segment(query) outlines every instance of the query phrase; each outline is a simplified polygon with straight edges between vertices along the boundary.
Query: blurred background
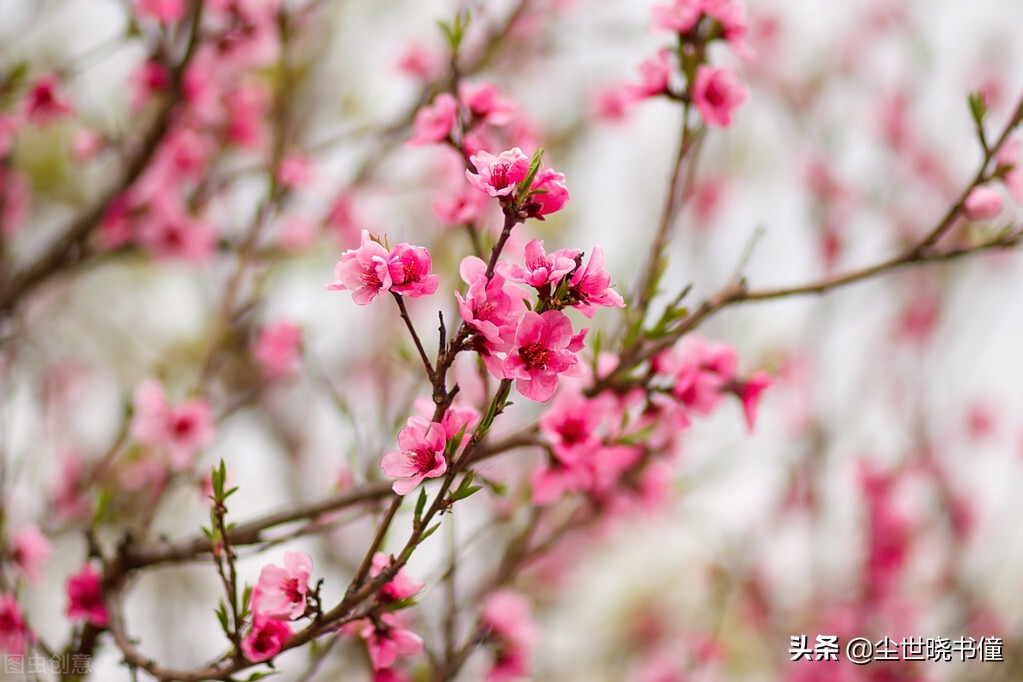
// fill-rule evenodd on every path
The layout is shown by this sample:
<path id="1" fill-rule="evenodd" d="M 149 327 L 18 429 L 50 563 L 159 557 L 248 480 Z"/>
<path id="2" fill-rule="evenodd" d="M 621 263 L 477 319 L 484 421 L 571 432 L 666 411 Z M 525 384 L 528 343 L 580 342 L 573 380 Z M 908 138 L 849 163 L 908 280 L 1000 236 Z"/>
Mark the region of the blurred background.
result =
<path id="1" fill-rule="evenodd" d="M 533 660 L 536 680 L 796 680 L 1023 680 L 1023 613 L 1014 599 L 1023 581 L 1019 491 L 1023 485 L 1023 267 L 1017 254 L 997 253 L 896 273 L 825 295 L 737 307 L 715 315 L 698 333 L 737 347 L 744 375 L 763 368 L 777 376 L 751 435 L 732 403 L 685 433 L 670 499 L 661 508 L 575 534 L 517 583 L 532 596 L 541 636 Z M 470 248 L 465 234 L 444 225 L 431 208 L 459 161 L 443 149 L 405 146 L 410 118 L 427 84 L 446 70 L 443 36 L 435 23 L 462 7 L 449 0 L 409 2 L 315 1 L 295 32 L 284 77 L 256 64 L 253 78 L 269 89 L 288 88 L 292 133 L 286 145 L 306 162 L 303 186 L 280 205 L 260 237 L 257 267 L 240 282 L 250 302 L 208 389 L 218 417 L 215 441 L 189 473 L 154 492 L 153 473 L 138 453 L 122 454 L 97 533 L 104 544 L 145 520 L 149 537 L 191 537 L 208 516 L 200 474 L 223 457 L 237 492 L 229 511 L 239 521 L 380 478 L 378 463 L 425 389 L 390 306 L 358 307 L 327 288 L 339 251 L 356 246 L 360 229 L 431 247 L 442 281 L 439 294 L 409 306 L 421 329 L 434 329 L 438 306 L 453 320 L 458 261 Z M 677 224 L 663 288 L 672 293 L 691 283 L 690 304 L 712 295 L 740 266 L 752 288 L 801 284 L 883 260 L 928 232 L 973 177 L 982 158 L 966 94 L 984 92 L 991 131 L 1000 130 L 1023 89 L 1023 4 L 1009 0 L 849 1 L 757 0 L 748 6 L 754 57 L 743 62 L 723 49 L 711 59 L 736 68 L 751 94 L 730 129 L 710 131 L 692 194 Z M 234 262 L 155 260 L 133 248 L 111 251 L 34 290 L 0 332 L 0 443 L 5 533 L 36 523 L 53 539 L 55 551 L 42 582 L 18 593 L 39 636 L 57 648 L 68 638 L 63 582 L 83 563 L 92 512 L 54 514 L 62 486 L 118 443 L 135 386 L 157 376 L 176 400 L 189 394 L 201 373 Z M 638 65 L 671 40 L 651 30 L 650 3 L 624 0 L 473 1 L 465 80 L 492 83 L 518 103 L 550 166 L 564 173 L 573 198 L 564 212 L 527 227 L 551 249 L 604 247 L 613 283 L 624 292 L 637 280 L 661 211 L 676 144 L 678 106 L 660 99 L 616 108 L 613 89 L 638 77 Z M 3 269 L 27 262 L 97 199 L 119 172 L 118 142 L 138 123 L 134 79 L 160 29 L 129 23 L 131 4 L 109 0 L 0 0 L 0 74 L 27 64 L 28 79 L 57 70 L 77 113 L 53 126 L 20 132 L 7 161 L 30 184 L 32 201 L 21 229 L 4 237 Z M 212 611 L 220 586 L 209 564 L 155 571 L 132 585 L 127 620 L 148 656 L 179 666 L 198 666 L 224 648 Z M 791 635 L 854 637 L 1001 637 L 1005 663 L 790 664 Z M 477 495 L 410 564 L 410 573 L 427 584 L 416 624 L 429 645 L 438 626 L 445 542 L 464 547 L 459 576 L 468 593 L 497 563 L 505 501 Z M 218 156 L 206 216 L 227 244 L 240 239 L 260 208 L 264 186 L 259 149 Z M 339 596 L 372 536 L 372 525 L 353 523 L 287 544 L 311 553 L 331 598 Z M 302 328 L 302 367 L 286 381 L 261 385 L 246 349 L 261 326 L 285 320 Z M 520 490 L 535 452 L 488 460 L 480 472 Z M 366 679 L 354 646 L 333 651 L 316 679 Z M 109 642 L 97 649 L 94 680 L 128 680 L 117 650 Z M 69 153 L 84 130 L 99 134 L 113 148 L 84 162 Z M 518 400 L 498 429 L 504 434 L 538 414 L 538 406 Z M 306 652 L 281 656 L 282 679 L 299 679 Z M 250 581 L 283 547 L 240 564 Z M 621 323 L 620 310 L 602 310 L 591 326 L 607 331 Z M 949 239 L 966 240 L 991 226 L 963 223 Z M 471 660 L 460 680 L 480 679 L 485 662 Z M 508 248 L 517 255 L 528 238 L 520 233 Z M 1019 211 L 1007 195 L 1006 223 Z"/>

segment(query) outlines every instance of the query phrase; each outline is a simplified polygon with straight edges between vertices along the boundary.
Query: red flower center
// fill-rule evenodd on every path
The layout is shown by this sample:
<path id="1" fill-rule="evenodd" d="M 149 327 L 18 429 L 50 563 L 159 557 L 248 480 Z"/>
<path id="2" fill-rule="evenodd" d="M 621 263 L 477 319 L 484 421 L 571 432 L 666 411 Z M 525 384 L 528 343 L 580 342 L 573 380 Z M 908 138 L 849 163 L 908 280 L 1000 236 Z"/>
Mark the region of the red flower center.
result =
<path id="1" fill-rule="evenodd" d="M 550 352 L 547 348 L 538 343 L 527 345 L 522 347 L 518 350 L 519 355 L 524 362 L 527 370 L 532 370 L 537 369 L 544 370 L 547 368 L 548 356 Z"/>

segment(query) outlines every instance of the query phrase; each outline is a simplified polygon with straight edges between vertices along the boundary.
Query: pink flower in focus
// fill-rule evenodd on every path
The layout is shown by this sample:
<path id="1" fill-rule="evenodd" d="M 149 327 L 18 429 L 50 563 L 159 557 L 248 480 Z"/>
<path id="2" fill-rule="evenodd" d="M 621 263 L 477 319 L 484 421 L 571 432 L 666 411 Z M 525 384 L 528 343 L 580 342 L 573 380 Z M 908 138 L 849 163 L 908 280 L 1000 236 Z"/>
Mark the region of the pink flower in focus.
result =
<path id="1" fill-rule="evenodd" d="M 312 560 L 307 554 L 300 552 L 286 552 L 284 556 L 284 567 L 269 565 L 263 567 L 252 595 L 252 611 L 271 619 L 282 620 L 293 620 L 302 616 L 307 608 L 306 602 L 309 591 L 309 580 L 312 569 Z"/>
<path id="2" fill-rule="evenodd" d="M 704 119 L 710 125 L 725 127 L 731 125 L 733 111 L 745 102 L 746 96 L 745 89 L 733 71 L 723 68 L 716 68 L 700 65 L 697 70 L 692 92 L 693 100 Z"/>
<path id="3" fill-rule="evenodd" d="M 14 535 L 11 542 L 12 558 L 18 568 L 30 582 L 38 583 L 41 577 L 41 572 L 52 553 L 52 547 L 50 542 L 44 534 L 35 526 L 28 526 Z"/>
<path id="4" fill-rule="evenodd" d="M 675 0 L 671 5 L 657 6 L 652 9 L 655 28 L 662 30 L 683 34 L 690 32 L 697 24 L 702 14 L 702 7 L 704 3 L 699 0 Z"/>
<path id="5" fill-rule="evenodd" d="M 409 577 L 403 567 L 395 575 L 392 580 L 381 588 L 379 594 L 382 599 L 389 601 L 395 601 L 412 597 L 422 589 L 425 584 L 416 582 Z M 391 557 L 381 552 L 377 552 L 373 558 L 371 573 L 371 577 L 375 577 L 391 565 Z"/>
<path id="6" fill-rule="evenodd" d="M 501 197 L 510 196 L 515 190 L 518 183 L 525 179 L 529 169 L 530 159 L 524 154 L 520 148 L 516 147 L 495 156 L 483 150 L 472 156 L 470 160 L 477 172 L 466 169 L 466 176 L 470 183 L 479 190 L 488 194 L 492 197 Z"/>
<path id="7" fill-rule="evenodd" d="M 429 251 L 424 247 L 410 245 L 402 242 L 393 248 L 389 255 L 389 265 L 391 282 L 390 291 L 414 298 L 432 295 L 437 290 L 439 283 L 439 276 L 435 274 L 430 274 L 432 263 Z"/>
<path id="8" fill-rule="evenodd" d="M 412 146 L 423 146 L 438 143 L 447 139 L 456 123 L 458 115 L 458 103 L 452 95 L 447 93 L 442 93 L 435 98 L 432 104 L 421 108 L 416 114 L 414 124 L 414 133 L 407 143 Z"/>
<path id="9" fill-rule="evenodd" d="M 72 621 L 85 620 L 100 628 L 106 627 L 108 620 L 108 613 L 102 598 L 102 588 L 101 577 L 98 571 L 90 565 L 85 565 L 78 574 L 69 578 L 67 584 L 67 594 L 70 602 L 65 613 Z"/>
<path id="10" fill-rule="evenodd" d="M 60 90 L 58 81 L 55 75 L 50 74 L 39 78 L 29 91 L 23 104 L 25 118 L 38 127 L 44 127 L 56 120 L 73 114 L 73 105 Z"/>
<path id="11" fill-rule="evenodd" d="M 185 13 L 187 7 L 185 0 L 135 0 L 137 12 L 142 16 L 148 16 L 162 23 L 173 23 L 181 20 Z"/>
<path id="12" fill-rule="evenodd" d="M 584 330 L 577 335 L 573 335 L 571 321 L 560 311 L 548 311 L 539 314 L 528 310 L 523 316 L 516 331 L 515 344 L 500 368 L 504 378 L 515 379 L 517 390 L 525 397 L 540 402 L 545 402 L 553 397 L 559 385 L 559 375 L 577 376 L 586 370 L 579 362 L 576 352 L 582 348 L 584 336 L 588 330 Z M 494 371 L 495 366 L 492 361 L 487 367 Z"/>
<path id="13" fill-rule="evenodd" d="M 538 218 L 561 210 L 569 199 L 569 193 L 565 181 L 564 175 L 551 169 L 543 169 L 537 173 L 530 189 L 529 205 L 526 207 L 530 215 Z"/>
<path id="14" fill-rule="evenodd" d="M 352 290 L 353 301 L 358 305 L 368 305 L 377 295 L 389 291 L 392 284 L 389 265 L 390 256 L 382 245 L 371 238 L 368 231 L 363 230 L 361 234 L 361 246 L 357 249 L 345 251 L 341 256 L 334 269 L 335 282 L 327 286 L 328 290 Z"/>
<path id="15" fill-rule="evenodd" d="M 482 335 L 492 349 L 500 351 L 507 350 L 513 340 L 519 314 L 524 308 L 525 293 L 515 287 L 505 289 L 505 279 L 499 274 L 495 272 L 489 281 L 486 276 L 486 264 L 478 257 L 470 256 L 463 259 L 460 265 L 460 275 L 469 286 L 464 299 L 460 293 L 456 292 L 460 315 L 467 325 Z"/>
<path id="16" fill-rule="evenodd" d="M 400 656 L 414 656 L 423 650 L 423 640 L 413 632 L 404 628 L 397 613 L 382 613 L 379 619 L 379 626 L 368 619 L 354 621 L 345 625 L 341 630 L 346 634 L 357 636 L 366 640 L 374 671 L 391 668 Z"/>
<path id="17" fill-rule="evenodd" d="M 996 190 L 988 187 L 975 187 L 964 200 L 964 208 L 966 216 L 973 220 L 982 220 L 997 217 L 1003 209 L 1003 200 Z"/>
<path id="18" fill-rule="evenodd" d="M 573 306 L 580 310 L 586 317 L 593 317 L 595 306 L 614 307 L 625 307 L 625 302 L 621 295 L 610 287 L 610 276 L 604 268 L 604 254 L 602 248 L 598 245 L 593 248 L 589 260 L 584 268 L 577 269 L 570 282 L 570 292 L 576 301 Z"/>
<path id="19" fill-rule="evenodd" d="M 740 396 L 743 407 L 744 415 L 749 431 L 753 432 L 755 424 L 758 406 L 761 394 L 773 385 L 773 380 L 766 372 L 757 372 L 746 381 L 742 386 L 740 390 Z"/>
<path id="20" fill-rule="evenodd" d="M 399 449 L 388 453 L 382 458 L 381 467 L 386 476 L 397 478 L 392 487 L 396 494 L 405 495 L 427 478 L 434 478 L 442 475 L 448 470 L 444 454 L 446 442 L 443 426 L 417 416 L 409 416 L 406 425 L 398 435 Z"/>
<path id="21" fill-rule="evenodd" d="M 13 656 L 20 656 L 24 654 L 26 641 L 30 641 L 32 638 L 16 598 L 13 594 L 0 594 L 0 652 Z"/>
<path id="22" fill-rule="evenodd" d="M 272 380 L 283 378 L 292 374 L 298 367 L 302 341 L 302 329 L 297 325 L 287 322 L 279 322 L 262 327 L 258 335 L 252 353 L 255 360 L 260 366 L 265 377 Z"/>
<path id="23" fill-rule="evenodd" d="M 549 255 L 544 251 L 543 241 L 534 239 L 527 244 L 524 251 L 525 263 L 525 269 L 520 266 L 508 263 L 498 263 L 496 270 L 510 281 L 526 284 L 538 289 L 546 285 L 557 282 L 576 268 L 577 264 L 576 260 L 582 252 L 574 249 L 564 249 L 556 251 Z"/>
<path id="24" fill-rule="evenodd" d="M 242 652 L 247 659 L 252 662 L 260 662 L 268 660 L 279 654 L 283 648 L 284 644 L 292 634 L 291 627 L 287 622 L 266 617 L 256 612 L 252 627 L 242 640 L 241 645 Z"/>
<path id="25" fill-rule="evenodd" d="M 668 92 L 670 77 L 674 70 L 671 51 L 667 49 L 662 49 L 655 58 L 646 60 L 640 64 L 641 81 L 637 83 L 631 83 L 626 86 L 628 92 L 632 99 L 640 100 L 660 95 Z"/>

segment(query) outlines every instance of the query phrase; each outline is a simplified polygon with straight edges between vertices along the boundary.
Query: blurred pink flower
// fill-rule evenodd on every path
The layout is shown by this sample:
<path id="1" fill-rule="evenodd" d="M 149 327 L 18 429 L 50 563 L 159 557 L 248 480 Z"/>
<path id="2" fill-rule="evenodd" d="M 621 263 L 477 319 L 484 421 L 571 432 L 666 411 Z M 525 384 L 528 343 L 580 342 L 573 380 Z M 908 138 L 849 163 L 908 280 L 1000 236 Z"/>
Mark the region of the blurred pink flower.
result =
<path id="1" fill-rule="evenodd" d="M 30 582 L 38 583 L 41 578 L 42 570 L 52 554 L 52 546 L 47 537 L 36 526 L 28 526 L 13 535 L 11 543 L 12 553 L 12 559 L 18 568 Z"/>
<path id="2" fill-rule="evenodd" d="M 988 187 L 975 187 L 964 200 L 964 208 L 966 216 L 973 220 L 981 220 L 997 217 L 1003 210 L 1003 199 L 996 190 Z"/>
<path id="3" fill-rule="evenodd" d="M 0 652 L 13 656 L 22 656 L 25 651 L 25 645 L 27 641 L 31 641 L 32 637 L 29 631 L 16 598 L 13 594 L 0 594 Z"/>
<path id="4" fill-rule="evenodd" d="M 71 620 L 85 620 L 100 628 L 106 627 L 108 620 L 108 612 L 103 601 L 101 576 L 93 566 L 86 564 L 79 573 L 69 578 L 67 584 L 67 592 L 69 603 L 66 613 Z"/>
<path id="5" fill-rule="evenodd" d="M 285 321 L 265 325 L 259 332 L 252 353 L 253 357 L 260 366 L 265 377 L 272 380 L 280 379 L 291 375 L 297 369 L 300 359 L 302 340 L 302 329 L 298 325 Z"/>
<path id="6" fill-rule="evenodd" d="M 414 121 L 414 133 L 407 143 L 412 146 L 423 146 L 442 142 L 447 139 L 456 123 L 458 115 L 458 102 L 450 93 L 440 93 L 431 104 L 423 107 L 416 114 Z"/>
<path id="7" fill-rule="evenodd" d="M 706 122 L 710 125 L 724 127 L 731 125 L 734 110 L 746 101 L 746 90 L 733 71 L 725 68 L 717 68 L 701 65 L 697 69 L 692 91 L 694 103 Z"/>
<path id="8" fill-rule="evenodd" d="M 410 578 L 403 567 L 397 572 L 393 578 L 380 589 L 379 594 L 384 600 L 395 601 L 412 597 L 422 589 L 425 584 L 417 582 Z M 371 577 L 375 577 L 391 565 L 391 557 L 381 552 L 377 552 L 373 557 L 371 573 Z"/>
<path id="9" fill-rule="evenodd" d="M 24 115 L 27 120 L 38 127 L 44 127 L 57 120 L 73 114 L 74 109 L 70 101 L 62 91 L 56 75 L 49 74 L 39 78 L 33 85 L 25 97 L 23 104 Z"/>

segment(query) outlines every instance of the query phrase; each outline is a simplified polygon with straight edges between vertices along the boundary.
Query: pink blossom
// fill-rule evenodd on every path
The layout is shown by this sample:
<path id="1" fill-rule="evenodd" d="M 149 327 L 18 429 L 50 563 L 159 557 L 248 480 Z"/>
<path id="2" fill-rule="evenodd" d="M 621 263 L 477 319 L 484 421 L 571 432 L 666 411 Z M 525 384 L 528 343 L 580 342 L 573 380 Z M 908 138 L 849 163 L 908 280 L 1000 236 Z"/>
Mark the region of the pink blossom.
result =
<path id="1" fill-rule="evenodd" d="M 505 289 L 505 279 L 497 272 L 488 280 L 486 276 L 487 265 L 478 257 L 470 256 L 462 260 L 460 270 L 461 277 L 469 286 L 464 299 L 460 293 L 456 292 L 460 315 L 467 325 L 482 335 L 492 349 L 500 351 L 507 350 L 513 340 L 519 313 L 525 309 L 524 300 L 526 294 L 517 288 Z"/>
<path id="2" fill-rule="evenodd" d="M 671 5 L 661 6 L 655 6 L 652 10 L 655 28 L 682 34 L 688 33 L 695 28 L 702 14 L 702 7 L 704 3 L 700 0 L 675 0 Z"/>
<path id="3" fill-rule="evenodd" d="M 548 255 L 544 249 L 543 241 L 534 239 L 527 244 L 524 251 L 525 263 L 525 269 L 520 266 L 507 263 L 498 263 L 496 268 L 498 272 L 509 280 L 515 282 L 523 283 L 538 289 L 552 283 L 556 283 L 575 269 L 577 265 L 576 259 L 580 256 L 581 252 L 573 249 L 564 249 L 556 251 Z"/>
<path id="4" fill-rule="evenodd" d="M 734 72 L 725 68 L 717 68 L 701 65 L 697 69 L 692 91 L 693 101 L 706 122 L 710 125 L 724 127 L 731 126 L 733 111 L 746 101 L 746 91 Z"/>
<path id="5" fill-rule="evenodd" d="M 293 620 L 300 617 L 305 613 L 307 606 L 306 602 L 309 591 L 309 580 L 312 569 L 312 561 L 308 554 L 300 552 L 286 552 L 284 556 L 284 568 L 270 564 L 263 567 L 252 595 L 252 611 L 275 620 Z"/>
<path id="6" fill-rule="evenodd" d="M 20 656 L 24 654 L 26 641 L 31 641 L 32 638 L 16 598 L 14 594 L 0 594 L 0 652 L 14 656 Z"/>
<path id="7" fill-rule="evenodd" d="M 294 151 L 283 158 L 277 173 L 278 181 L 284 186 L 293 190 L 309 186 L 315 177 L 312 159 Z"/>
<path id="8" fill-rule="evenodd" d="M 259 332 L 252 353 L 255 360 L 261 368 L 264 376 L 272 380 L 289 376 L 296 370 L 299 363 L 302 340 L 302 328 L 290 322 L 278 322 L 263 327 Z"/>
<path id="9" fill-rule="evenodd" d="M 136 6 L 138 13 L 142 16 L 148 16 L 162 23 L 173 23 L 181 20 L 184 15 L 187 8 L 185 0 L 136 0 Z"/>
<path id="10" fill-rule="evenodd" d="M 474 118 L 485 121 L 489 124 L 495 126 L 502 126 L 511 122 L 517 113 L 517 108 L 514 102 L 502 97 L 496 87 L 489 83 L 474 85 L 462 83 L 459 88 L 459 96 L 464 105 Z"/>
<path id="11" fill-rule="evenodd" d="M 391 668 L 400 656 L 414 656 L 423 650 L 423 640 L 412 631 L 405 629 L 397 613 L 382 613 L 377 624 L 368 619 L 354 621 L 345 625 L 341 630 L 346 634 L 360 637 L 366 640 L 372 666 L 375 671 Z"/>
<path id="12" fill-rule="evenodd" d="M 140 224 L 138 235 L 138 240 L 141 246 L 157 259 L 178 259 L 194 263 L 203 263 L 209 260 L 216 248 L 217 236 L 211 224 L 204 220 L 188 215 L 181 207 L 161 200 L 156 206 L 156 210 L 150 212 Z"/>
<path id="13" fill-rule="evenodd" d="M 432 266 L 431 257 L 428 250 L 424 247 L 410 245 L 402 242 L 393 248 L 389 255 L 389 264 L 391 284 L 390 291 L 410 297 L 421 297 L 431 295 L 436 292 L 439 284 L 439 275 L 429 273 Z"/>
<path id="14" fill-rule="evenodd" d="M 660 95 L 668 92 L 670 77 L 674 70 L 671 51 L 667 49 L 661 49 L 655 58 L 649 59 L 642 62 L 639 67 L 641 78 L 640 82 L 627 85 L 627 91 L 634 100 L 640 100 Z"/>
<path id="15" fill-rule="evenodd" d="M 444 223 L 450 225 L 471 225 L 480 220 L 489 205 L 488 197 L 470 187 L 459 191 L 453 195 L 441 195 L 434 202 L 433 209 L 436 216 Z"/>
<path id="16" fill-rule="evenodd" d="M 328 290 L 351 290 L 354 302 L 358 305 L 367 305 L 378 295 L 391 289 L 392 282 L 389 265 L 390 255 L 382 245 L 371 238 L 368 231 L 363 230 L 361 234 L 361 246 L 357 249 L 345 251 L 335 266 L 334 273 L 335 282 L 327 286 Z"/>
<path id="17" fill-rule="evenodd" d="M 44 534 L 35 526 L 28 526 L 14 535 L 11 542 L 12 556 L 14 563 L 30 582 L 38 583 L 41 577 L 42 568 L 47 562 L 52 552 L 52 547 L 50 542 Z"/>
<path id="18" fill-rule="evenodd" d="M 252 662 L 259 662 L 269 660 L 280 653 L 285 643 L 292 633 L 290 625 L 286 622 L 266 617 L 256 612 L 252 627 L 242 640 L 241 645 L 242 652 L 247 659 Z"/>
<path id="19" fill-rule="evenodd" d="M 597 428 L 608 414 L 606 401 L 588 400 L 578 393 L 563 393 L 540 418 L 540 432 L 551 444 L 554 455 L 563 463 L 570 464 L 578 461 L 601 445 L 601 439 L 597 433 Z"/>
<path id="20" fill-rule="evenodd" d="M 982 220 L 997 217 L 1003 210 L 1003 200 L 996 190 L 988 187 L 975 187 L 964 200 L 964 208 L 966 216 L 973 220 Z"/>
<path id="21" fill-rule="evenodd" d="M 67 584 L 67 593 L 69 600 L 66 615 L 72 620 L 85 620 L 100 628 L 106 627 L 108 620 L 108 612 L 103 601 L 101 576 L 93 566 L 86 564 L 78 574 L 69 578 Z"/>
<path id="22" fill-rule="evenodd" d="M 143 63 L 133 74 L 130 79 L 134 89 L 131 105 L 132 109 L 137 110 L 146 105 L 154 94 L 164 90 L 170 85 L 170 75 L 166 67 L 159 62 L 150 60 Z"/>
<path id="23" fill-rule="evenodd" d="M 71 148 L 71 154 L 75 161 L 79 163 L 85 163 L 94 158 L 98 152 L 102 149 L 104 142 L 104 137 L 95 131 L 87 130 L 82 130 L 76 134 L 73 140 Z"/>
<path id="24" fill-rule="evenodd" d="M 721 27 L 723 38 L 740 57 L 747 59 L 752 57 L 753 53 L 748 43 L 749 26 L 746 16 L 745 7 L 736 0 L 704 0 L 704 12 L 718 21 Z"/>
<path id="25" fill-rule="evenodd" d="M 435 98 L 432 104 L 421 108 L 415 116 L 413 137 L 408 140 L 408 144 L 414 146 L 423 146 L 442 142 L 447 139 L 456 123 L 458 115 L 458 102 L 453 96 L 447 93 L 442 93 Z"/>
<path id="26" fill-rule="evenodd" d="M 625 120 L 629 107 L 633 100 L 630 86 L 614 85 L 602 88 L 593 95 L 591 107 L 596 119 L 607 122 L 615 122 Z"/>
<path id="27" fill-rule="evenodd" d="M 675 381 L 673 392 L 676 398 L 694 413 L 706 416 L 711 413 L 721 399 L 721 392 L 735 377 L 737 365 L 736 353 L 731 347 L 721 344 L 708 343 L 699 337 L 690 337 L 677 354 L 660 357 L 655 364 L 658 369 L 674 375 Z"/>
<path id="28" fill-rule="evenodd" d="M 569 199 L 569 194 L 565 181 L 565 175 L 550 169 L 543 169 L 537 173 L 530 189 L 529 202 L 527 209 L 532 216 L 539 217 L 553 213 L 562 209 Z"/>
<path id="29" fill-rule="evenodd" d="M 398 71 L 426 82 L 438 76 L 443 68 L 443 58 L 436 52 L 428 49 L 419 44 L 414 43 L 407 46 L 400 55 L 397 64 Z"/>
<path id="30" fill-rule="evenodd" d="M 604 254 L 602 248 L 598 245 L 593 248 L 589 260 L 584 268 L 577 269 L 570 281 L 570 292 L 576 302 L 572 306 L 577 308 L 587 317 L 593 317 L 595 306 L 614 307 L 625 307 L 625 302 L 621 295 L 610 287 L 610 276 L 604 268 Z"/>
<path id="31" fill-rule="evenodd" d="M 173 405 L 167 403 L 160 385 L 154 381 L 146 381 L 136 389 L 134 400 L 135 413 L 132 422 L 132 436 L 141 443 L 166 451 L 172 465 L 179 470 L 187 468 L 198 451 L 208 446 L 213 441 L 214 429 L 211 409 L 207 401 L 199 398 Z"/>
<path id="32" fill-rule="evenodd" d="M 481 615 L 481 621 L 489 629 L 490 637 L 497 640 L 498 654 L 487 679 L 493 682 L 516 679 L 528 675 L 529 669 L 528 660 L 530 651 L 535 641 L 536 635 L 533 624 L 530 604 L 524 597 L 508 589 L 500 589 L 488 596 L 484 604 Z"/>
<path id="33" fill-rule="evenodd" d="M 422 589 L 425 584 L 416 582 L 408 576 L 407 572 L 402 567 L 394 576 L 391 581 L 385 584 L 380 590 L 379 594 L 381 598 L 387 601 L 395 601 L 412 597 Z M 377 552 L 373 558 L 371 573 L 371 577 L 375 577 L 392 564 L 391 557 L 381 552 Z"/>
<path id="34" fill-rule="evenodd" d="M 385 475 L 398 479 L 393 484 L 394 493 L 405 495 L 427 478 L 433 478 L 443 475 L 448 468 L 444 453 L 446 442 L 443 426 L 417 416 L 409 416 L 406 425 L 398 435 L 399 449 L 388 453 L 382 459 L 381 467 Z"/>
<path id="35" fill-rule="evenodd" d="M 743 407 L 744 415 L 749 431 L 753 432 L 756 419 L 757 411 L 761 394 L 773 385 L 773 380 L 766 372 L 757 372 L 744 383 L 740 390 L 740 396 Z"/>
<path id="36" fill-rule="evenodd" d="M 24 102 L 24 115 L 28 121 L 39 127 L 45 127 L 57 119 L 69 116 L 73 113 L 73 107 L 69 99 L 61 92 L 56 75 L 50 74 L 41 77 L 37 80 L 28 93 Z"/>
<path id="37" fill-rule="evenodd" d="M 270 98 L 265 88 L 255 83 L 245 83 L 231 90 L 224 95 L 225 117 L 225 133 L 227 140 L 242 147 L 257 148 L 264 138 L 264 120 L 270 105 Z"/>
<path id="38" fill-rule="evenodd" d="M 517 328 L 514 346 L 501 366 L 503 378 L 516 379 L 516 389 L 525 397 L 540 402 L 545 402 L 554 396 L 559 384 L 559 374 L 577 375 L 584 370 L 575 353 L 582 348 L 586 329 L 574 336 L 570 320 L 560 311 L 549 311 L 539 314 L 528 310 L 523 316 Z"/>
<path id="39" fill-rule="evenodd" d="M 501 197 L 510 196 L 515 190 L 519 182 L 525 179 L 529 169 L 530 159 L 524 154 L 520 148 L 516 147 L 495 156 L 483 150 L 469 158 L 476 172 L 466 169 L 466 176 L 470 183 L 479 190 L 488 194 L 492 197 Z"/>

